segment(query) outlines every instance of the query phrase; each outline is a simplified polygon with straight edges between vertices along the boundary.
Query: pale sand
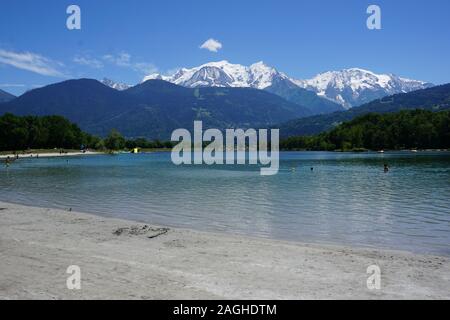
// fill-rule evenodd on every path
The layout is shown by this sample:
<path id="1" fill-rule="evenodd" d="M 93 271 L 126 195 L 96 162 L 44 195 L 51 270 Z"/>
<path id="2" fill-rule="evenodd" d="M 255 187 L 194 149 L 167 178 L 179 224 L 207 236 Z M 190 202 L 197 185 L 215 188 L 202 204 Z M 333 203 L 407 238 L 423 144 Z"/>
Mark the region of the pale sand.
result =
<path id="1" fill-rule="evenodd" d="M 67 211 L 23 206 L 0 202 L 0 283 L 0 299 L 123 299 L 336 299 L 402 299 L 407 298 L 450 299 L 450 260 L 445 257 L 419 255 L 403 252 L 295 243 L 222 234 L 215 234 L 179 229 L 171 229 L 166 233 L 153 238 L 147 237 L 156 233 L 133 235 L 126 230 L 120 236 L 112 233 L 119 228 L 143 224 Z M 81 267 L 82 290 L 68 290 L 66 286 L 66 270 L 69 265 L 77 265 Z M 368 290 L 366 284 L 367 277 L 366 268 L 375 263 L 381 268 L 381 290 Z"/>
<path id="2" fill-rule="evenodd" d="M 62 157 L 75 156 L 90 155 L 94 155 L 103 154 L 99 152 L 85 151 L 87 152 L 69 152 L 60 154 L 59 152 L 33 153 L 27 153 L 25 154 L 19 153 L 19 159 L 30 158 L 35 158 L 39 155 L 39 158 L 52 157 Z M 0 155 L 0 159 L 5 159 L 9 157 L 9 158 L 13 159 L 17 156 L 14 154 L 2 154 L 4 155 Z"/>

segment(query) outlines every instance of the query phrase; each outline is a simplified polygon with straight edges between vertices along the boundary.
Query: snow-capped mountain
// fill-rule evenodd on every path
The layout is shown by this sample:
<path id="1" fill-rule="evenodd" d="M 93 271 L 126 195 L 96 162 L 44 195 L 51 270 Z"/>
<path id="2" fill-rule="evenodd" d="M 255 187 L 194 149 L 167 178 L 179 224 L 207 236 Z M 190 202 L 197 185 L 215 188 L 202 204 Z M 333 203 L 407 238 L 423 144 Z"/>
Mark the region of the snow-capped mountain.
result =
<path id="1" fill-rule="evenodd" d="M 171 76 L 164 76 L 159 74 L 155 74 L 145 77 L 143 81 L 154 79 L 158 79 L 168 81 L 175 84 L 191 88 L 200 87 L 242 87 L 258 89 L 267 91 L 282 97 L 286 100 L 307 108 L 311 111 L 311 115 L 326 113 L 342 110 L 341 106 L 323 97 L 319 97 L 316 93 L 300 87 L 290 78 L 285 74 L 267 65 L 262 62 L 258 62 L 249 66 L 245 66 L 237 64 L 232 64 L 226 61 L 219 61 L 205 64 L 191 69 L 183 68 Z"/>
<path id="2" fill-rule="evenodd" d="M 422 81 L 406 79 L 392 74 L 379 74 L 366 70 L 358 68 L 352 68 L 339 71 L 331 71 L 320 74 L 309 80 L 293 80 L 298 86 L 315 92 L 320 96 L 325 97 L 342 105 L 347 109 L 356 106 L 390 95 L 401 93 L 405 93 L 421 89 L 432 87 L 434 85 Z"/>
<path id="3" fill-rule="evenodd" d="M 160 74 L 153 74 L 145 77 L 143 81 L 154 79 L 159 79 L 171 82 L 175 84 L 191 88 L 198 87 L 212 86 L 219 87 L 249 87 L 259 89 L 264 89 L 272 85 L 275 80 L 290 80 L 287 76 L 273 68 L 266 65 L 262 62 L 256 63 L 248 67 L 238 64 L 232 64 L 227 61 L 220 61 L 205 64 L 191 69 L 183 68 L 178 71 L 174 74 L 170 76 L 164 76 Z"/>
<path id="4" fill-rule="evenodd" d="M 103 84 L 114 89 L 121 91 L 125 90 L 131 87 L 130 85 L 123 83 L 116 82 L 112 80 L 107 78 L 103 78 L 101 81 Z"/>
<path id="5" fill-rule="evenodd" d="M 391 74 L 377 74 L 373 72 L 357 68 L 322 73 L 309 80 L 300 80 L 292 78 L 261 62 L 256 63 L 250 66 L 245 66 L 237 64 L 232 64 L 226 61 L 208 63 L 190 69 L 182 68 L 172 75 L 166 76 L 159 74 L 153 74 L 146 77 L 142 80 L 159 79 L 190 88 L 211 86 L 222 87 L 249 87 L 259 89 L 267 89 L 273 93 L 284 92 L 288 89 L 292 91 L 293 86 L 314 92 L 318 96 L 340 105 L 347 109 L 380 98 L 393 94 L 409 92 L 434 86 L 432 84 L 421 81 L 407 79 Z M 271 90 L 276 86 L 278 92 Z M 300 104 L 302 101 L 292 101 Z M 284 94 L 278 94 L 285 98 Z"/>

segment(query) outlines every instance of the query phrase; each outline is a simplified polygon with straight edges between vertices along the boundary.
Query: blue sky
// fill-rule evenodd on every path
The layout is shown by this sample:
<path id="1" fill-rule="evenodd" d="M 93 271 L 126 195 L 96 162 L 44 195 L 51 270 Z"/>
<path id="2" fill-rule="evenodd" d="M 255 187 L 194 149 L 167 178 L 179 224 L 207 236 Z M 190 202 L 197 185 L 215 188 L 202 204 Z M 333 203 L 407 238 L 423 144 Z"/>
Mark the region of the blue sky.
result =
<path id="1" fill-rule="evenodd" d="M 450 0 L 409 0 L 326 0 L 228 1 L 202 0 L 130 0 L 126 1 L 114 0 L 43 0 L 37 1 L 3 0 L 0 7 L 0 88 L 18 95 L 32 88 L 72 78 L 88 77 L 100 79 L 104 77 L 132 84 L 138 83 L 148 72 L 167 73 L 179 67 L 193 67 L 207 62 L 222 60 L 248 65 L 261 60 L 295 78 L 309 78 L 320 72 L 353 67 L 365 68 L 379 73 L 394 73 L 405 77 L 428 81 L 438 84 L 450 82 L 450 24 L 449 20 Z M 82 29 L 69 31 L 66 27 L 66 9 L 72 3 L 81 7 Z M 366 27 L 367 7 L 371 4 L 380 5 L 382 12 L 382 30 L 370 30 Z M 223 47 L 216 52 L 200 49 L 200 44 L 211 38 L 218 40 Z"/>

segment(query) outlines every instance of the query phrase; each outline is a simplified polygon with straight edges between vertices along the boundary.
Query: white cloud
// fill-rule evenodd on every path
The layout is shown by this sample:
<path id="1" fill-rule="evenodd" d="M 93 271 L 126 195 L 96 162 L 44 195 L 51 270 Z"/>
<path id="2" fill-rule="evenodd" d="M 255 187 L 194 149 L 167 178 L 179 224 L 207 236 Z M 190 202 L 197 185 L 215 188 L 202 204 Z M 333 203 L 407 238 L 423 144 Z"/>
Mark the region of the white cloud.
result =
<path id="1" fill-rule="evenodd" d="M 92 68 L 99 69 L 103 68 L 103 63 L 97 59 L 88 57 L 89 56 L 75 56 L 73 60 L 76 63 L 82 65 L 88 66 Z"/>
<path id="2" fill-rule="evenodd" d="M 5 84 L 0 84 L 0 87 L 11 88 L 17 88 L 26 87 L 26 85 L 24 84 L 15 84 L 3 83 Z"/>
<path id="3" fill-rule="evenodd" d="M 133 61 L 132 56 L 125 52 L 116 55 L 110 54 L 105 55 L 101 58 L 107 62 L 115 65 L 121 67 L 129 68 L 137 72 L 144 74 L 148 74 L 153 73 L 158 71 L 157 67 L 154 64 L 146 62 L 137 62 Z"/>
<path id="4" fill-rule="evenodd" d="M 133 64 L 132 68 L 136 71 L 143 74 L 150 74 L 158 72 L 158 68 L 154 65 L 150 63 L 141 62 Z"/>
<path id="5" fill-rule="evenodd" d="M 64 77 L 63 73 L 57 69 L 63 66 L 63 64 L 59 62 L 52 60 L 38 54 L 33 53 L 29 52 L 17 52 L 0 49 L 0 63 L 12 66 L 20 69 L 25 70 L 36 73 L 41 75 L 57 77 Z"/>
<path id="6" fill-rule="evenodd" d="M 103 59 L 108 62 L 111 63 L 112 63 L 118 66 L 125 67 L 129 67 L 131 64 L 131 55 L 123 52 L 117 55 L 108 54 L 103 56 Z"/>
<path id="7" fill-rule="evenodd" d="M 218 50 L 222 49 L 222 43 L 212 38 L 211 38 L 206 41 L 200 46 L 201 49 L 205 49 L 211 52 L 218 52 Z"/>

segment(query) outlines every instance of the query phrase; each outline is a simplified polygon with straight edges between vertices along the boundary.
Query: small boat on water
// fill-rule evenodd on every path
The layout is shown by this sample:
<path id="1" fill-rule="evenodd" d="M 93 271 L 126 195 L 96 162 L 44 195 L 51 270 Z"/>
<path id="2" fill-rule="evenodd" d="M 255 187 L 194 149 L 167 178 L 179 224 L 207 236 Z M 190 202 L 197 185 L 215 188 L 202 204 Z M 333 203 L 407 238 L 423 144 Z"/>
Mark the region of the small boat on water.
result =
<path id="1" fill-rule="evenodd" d="M 379 150 L 378 153 L 384 153 L 386 151 L 382 150 Z"/>

